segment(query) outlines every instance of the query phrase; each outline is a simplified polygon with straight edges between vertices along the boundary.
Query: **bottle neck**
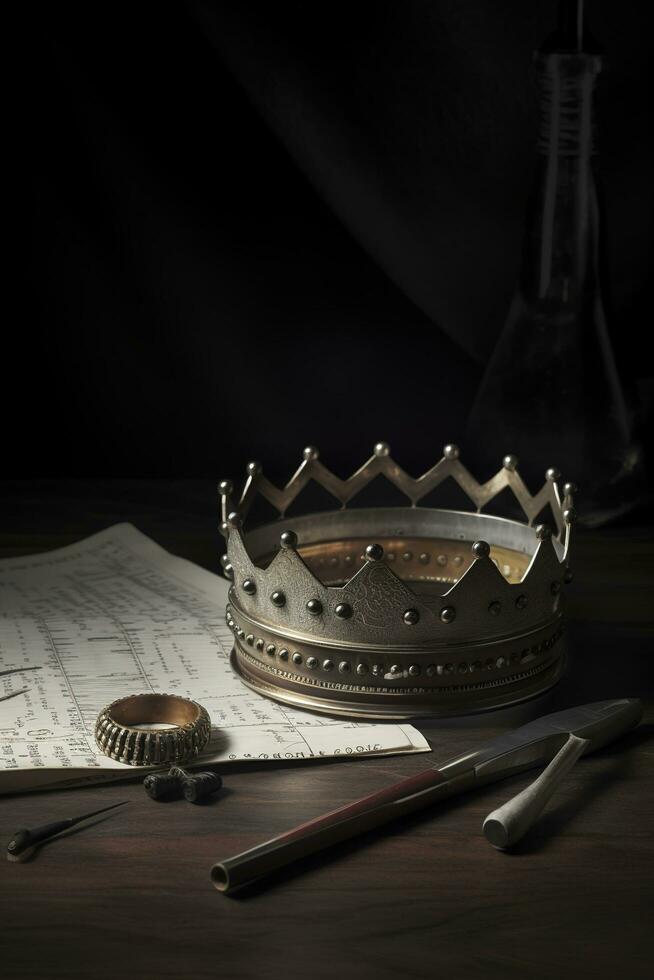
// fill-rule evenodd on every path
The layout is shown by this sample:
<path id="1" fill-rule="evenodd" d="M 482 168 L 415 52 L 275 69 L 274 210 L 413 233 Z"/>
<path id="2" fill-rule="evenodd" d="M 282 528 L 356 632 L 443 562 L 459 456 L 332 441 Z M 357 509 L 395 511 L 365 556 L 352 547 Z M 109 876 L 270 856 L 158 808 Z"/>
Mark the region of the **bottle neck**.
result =
<path id="1" fill-rule="evenodd" d="M 602 63 L 598 56 L 581 53 L 550 52 L 536 54 L 536 64 L 540 88 L 540 124 L 536 186 L 526 233 L 525 249 L 521 277 L 521 292 L 529 301 L 575 309 L 583 299 L 596 277 L 599 223 L 592 161 L 596 150 L 593 102 L 595 82 Z"/>

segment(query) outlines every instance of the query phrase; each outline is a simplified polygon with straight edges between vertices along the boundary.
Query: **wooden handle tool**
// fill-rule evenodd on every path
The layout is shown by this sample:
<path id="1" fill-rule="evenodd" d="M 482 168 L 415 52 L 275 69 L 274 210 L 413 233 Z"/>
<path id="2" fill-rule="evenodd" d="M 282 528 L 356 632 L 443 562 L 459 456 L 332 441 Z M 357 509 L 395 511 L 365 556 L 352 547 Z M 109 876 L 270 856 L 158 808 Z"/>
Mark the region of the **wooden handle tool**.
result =
<path id="1" fill-rule="evenodd" d="M 642 717 L 643 707 L 639 700 L 622 698 L 574 707 L 538 718 L 519 728 L 496 737 L 475 751 L 468 751 L 438 767 L 406 778 L 372 794 L 308 821 L 278 836 L 215 864 L 212 869 L 212 882 L 221 893 L 230 893 L 304 857 L 339 843 L 449 797 L 553 761 L 530 791 L 550 780 L 554 783 L 562 774 L 563 765 L 569 766 L 582 751 L 594 751 L 635 727 Z M 546 790 L 534 809 L 529 808 L 527 825 L 542 808 L 549 794 Z M 490 821 L 503 811 L 498 811 L 489 817 Z M 507 846 L 503 838 L 497 846 Z M 519 796 L 507 808 L 520 801 Z"/>
<path id="2" fill-rule="evenodd" d="M 541 775 L 524 790 L 487 816 L 482 826 L 487 840 L 497 849 L 506 849 L 518 842 L 534 823 L 555 791 L 561 780 L 590 745 L 589 740 L 570 734 L 569 738 Z"/>

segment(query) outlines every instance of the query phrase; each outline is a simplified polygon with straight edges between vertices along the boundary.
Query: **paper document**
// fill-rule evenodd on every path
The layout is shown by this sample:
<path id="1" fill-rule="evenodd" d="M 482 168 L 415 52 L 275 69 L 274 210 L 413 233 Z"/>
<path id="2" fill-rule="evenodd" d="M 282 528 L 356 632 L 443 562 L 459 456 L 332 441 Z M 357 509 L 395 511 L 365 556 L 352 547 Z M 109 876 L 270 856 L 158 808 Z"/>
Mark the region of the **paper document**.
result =
<path id="1" fill-rule="evenodd" d="M 212 720 L 212 738 L 202 761 L 218 763 L 429 751 L 431 746 L 412 725 L 343 721 L 284 706 L 250 691 L 232 672 L 229 661 L 233 638 L 223 619 L 229 583 L 184 559 L 173 556 L 129 524 L 119 524 L 71 546 L 43 554 L 0 561 L 0 794 L 67 781 L 72 785 L 144 772 L 107 758 L 97 748 L 93 735 L 96 718 L 103 707 L 120 697 L 145 692 L 173 693 L 194 699 L 206 707 Z M 18 666 L 21 672 L 2 673 Z"/>

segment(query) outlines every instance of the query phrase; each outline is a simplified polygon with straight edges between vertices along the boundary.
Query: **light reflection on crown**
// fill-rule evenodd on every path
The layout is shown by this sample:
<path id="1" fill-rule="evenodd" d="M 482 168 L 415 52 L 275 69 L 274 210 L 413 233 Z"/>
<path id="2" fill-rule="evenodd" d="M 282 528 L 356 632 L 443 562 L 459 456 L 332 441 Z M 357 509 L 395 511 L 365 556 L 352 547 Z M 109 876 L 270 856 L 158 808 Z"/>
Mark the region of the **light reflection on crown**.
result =
<path id="1" fill-rule="evenodd" d="M 444 715 L 468 713 L 520 701 L 543 691 L 557 681 L 563 666 L 562 589 L 570 581 L 569 560 L 575 486 L 566 483 L 560 491 L 558 471 L 549 468 L 543 487 L 533 497 L 518 473 L 516 457 L 505 456 L 501 470 L 481 485 L 460 461 L 457 447 L 449 444 L 437 464 L 415 480 L 392 459 L 388 445 L 378 442 L 370 459 L 345 481 L 323 466 L 314 447 L 305 448 L 303 462 L 282 490 L 268 480 L 257 463 L 248 464 L 246 484 L 237 502 L 231 481 L 221 482 L 222 531 L 228 541 L 222 569 L 232 581 L 226 619 L 234 635 L 233 666 L 245 682 L 259 692 L 295 706 L 361 717 L 407 717 L 418 714 Z M 407 507 L 348 507 L 355 497 L 382 475 L 407 498 Z M 340 509 L 287 518 L 283 515 L 312 480 L 340 502 Z M 475 509 L 457 510 L 420 506 L 420 502 L 451 478 L 466 495 Z M 258 494 L 279 512 L 279 519 L 245 532 L 243 524 Z M 525 518 L 516 520 L 481 512 L 509 487 Z M 548 509 L 555 527 L 533 524 Z"/>

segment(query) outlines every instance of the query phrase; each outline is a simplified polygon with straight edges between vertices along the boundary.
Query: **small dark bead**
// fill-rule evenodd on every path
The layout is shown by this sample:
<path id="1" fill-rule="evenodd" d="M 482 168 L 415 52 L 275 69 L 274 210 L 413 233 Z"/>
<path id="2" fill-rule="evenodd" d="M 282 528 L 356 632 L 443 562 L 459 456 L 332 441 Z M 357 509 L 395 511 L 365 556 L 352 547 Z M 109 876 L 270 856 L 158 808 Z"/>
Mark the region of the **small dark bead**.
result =
<path id="1" fill-rule="evenodd" d="M 527 605 L 528 600 L 526 594 L 522 594 L 517 597 L 515 602 L 516 608 L 520 609 L 524 609 Z"/>
<path id="2" fill-rule="evenodd" d="M 418 622 L 420 617 L 418 611 L 415 609 L 409 609 L 404 612 L 403 616 L 403 620 L 406 625 L 414 625 Z"/>
<path id="3" fill-rule="evenodd" d="M 472 553 L 474 557 L 479 559 L 488 557 L 490 553 L 490 547 L 487 541 L 479 540 L 472 545 Z"/>
<path id="4" fill-rule="evenodd" d="M 367 560 L 374 561 L 378 561 L 382 559 L 384 553 L 382 545 L 375 543 L 367 546 L 365 552 Z"/>
<path id="5" fill-rule="evenodd" d="M 196 804 L 200 804 L 208 801 L 222 786 L 222 779 L 219 774 L 211 772 L 194 773 L 185 780 L 183 786 L 183 792 L 184 798 L 188 801 Z"/>
<path id="6" fill-rule="evenodd" d="M 277 590 L 272 592 L 270 599 L 275 606 L 280 607 L 284 606 L 286 602 L 286 595 L 281 591 Z"/>
<path id="7" fill-rule="evenodd" d="M 183 791 L 183 785 L 182 781 L 178 776 L 174 775 L 159 773 L 154 773 L 145 777 L 143 784 L 145 791 L 150 798 L 157 801 L 164 801 L 181 798 Z"/>
<path id="8" fill-rule="evenodd" d="M 349 619 L 352 615 L 352 608 L 349 604 L 345 603 L 338 603 L 335 608 L 334 611 L 337 617 L 344 619 Z"/>
<path id="9" fill-rule="evenodd" d="M 256 592 L 256 584 L 253 580 L 249 579 L 245 579 L 242 584 L 243 591 L 249 595 L 254 595 Z"/>
<path id="10" fill-rule="evenodd" d="M 323 607 L 321 601 L 317 599 L 310 599 L 306 604 L 307 609 L 311 615 L 319 615 L 323 612 Z"/>
<path id="11" fill-rule="evenodd" d="M 288 549 L 294 549 L 297 547 L 298 539 L 295 532 L 289 530 L 282 532 L 280 539 L 281 547 Z"/>

